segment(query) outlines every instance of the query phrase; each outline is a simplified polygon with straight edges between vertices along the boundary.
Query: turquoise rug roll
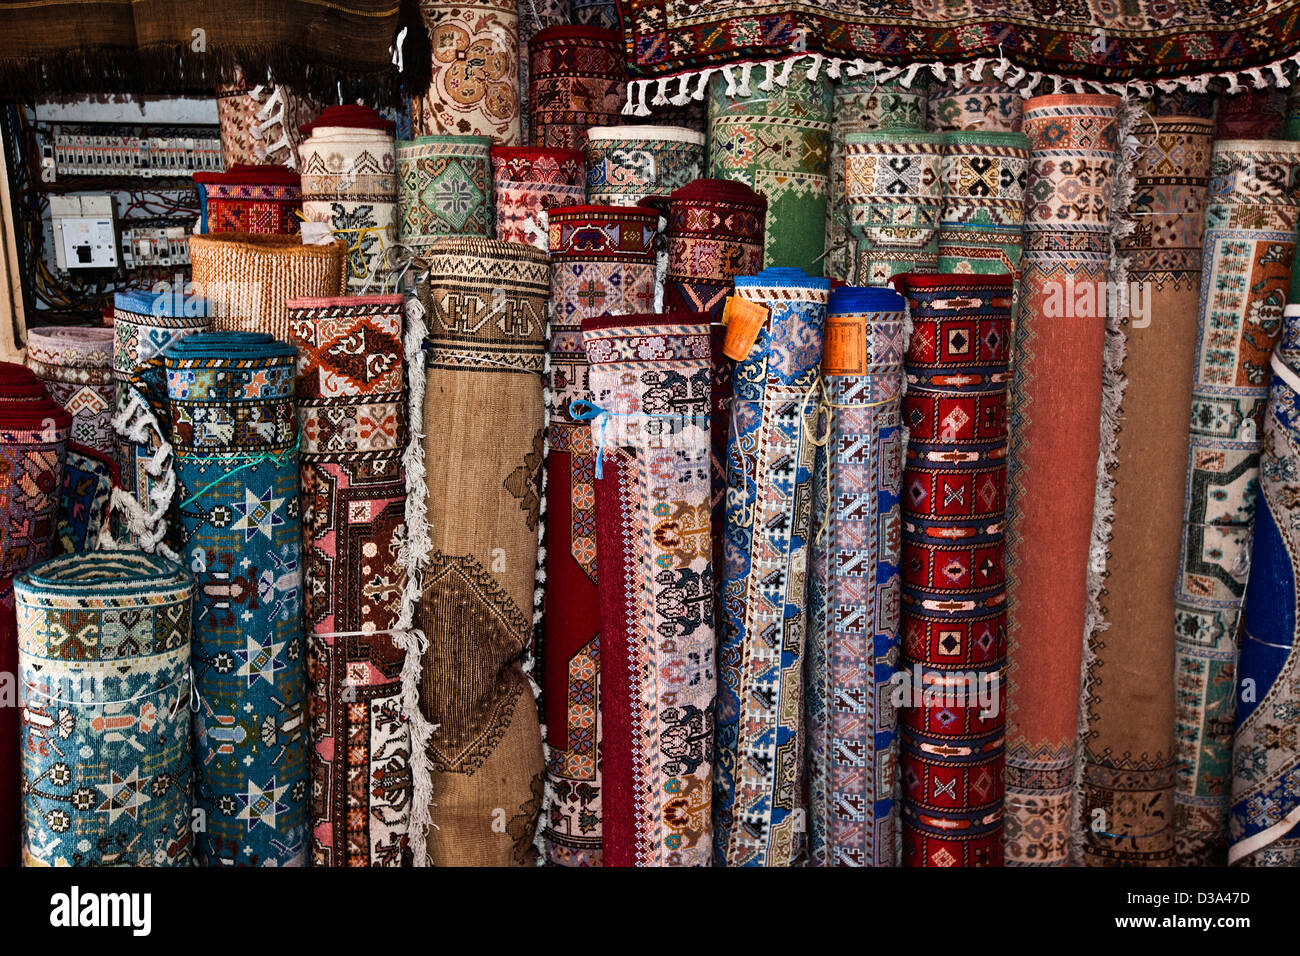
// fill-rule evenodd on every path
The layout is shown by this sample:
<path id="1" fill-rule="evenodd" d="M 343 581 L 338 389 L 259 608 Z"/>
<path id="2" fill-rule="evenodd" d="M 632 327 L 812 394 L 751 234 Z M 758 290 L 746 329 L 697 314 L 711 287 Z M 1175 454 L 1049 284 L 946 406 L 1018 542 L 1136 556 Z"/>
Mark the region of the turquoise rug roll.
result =
<path id="1" fill-rule="evenodd" d="M 306 852 L 307 751 L 303 708 L 302 555 L 298 465 L 298 428 L 294 400 L 295 348 L 261 333 L 210 333 L 192 335 L 169 347 L 164 357 L 171 437 L 175 460 L 182 558 L 196 578 L 194 669 L 199 708 L 195 718 L 196 760 L 196 807 L 206 819 L 197 844 L 200 860 L 210 865 L 304 865 Z"/>
<path id="2" fill-rule="evenodd" d="M 191 620 L 195 584 L 189 574 L 168 559 L 135 551 L 97 551 L 56 557 L 19 574 L 14 582 L 19 632 L 19 674 L 22 691 L 23 859 L 28 866 L 186 866 L 192 863 L 190 688 Z"/>

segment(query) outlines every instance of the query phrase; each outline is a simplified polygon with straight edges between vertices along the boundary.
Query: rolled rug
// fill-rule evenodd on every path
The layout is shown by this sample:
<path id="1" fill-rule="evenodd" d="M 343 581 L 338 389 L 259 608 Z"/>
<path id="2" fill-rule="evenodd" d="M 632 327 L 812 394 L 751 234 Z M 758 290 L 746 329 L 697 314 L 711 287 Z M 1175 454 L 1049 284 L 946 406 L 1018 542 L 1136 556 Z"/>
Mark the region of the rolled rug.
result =
<path id="1" fill-rule="evenodd" d="M 496 239 L 503 241 L 529 244 L 545 251 L 549 248 L 547 212 L 551 208 L 583 203 L 585 195 L 585 166 L 583 153 L 579 150 L 532 147 L 492 147 L 491 154 Z"/>
<path id="2" fill-rule="evenodd" d="M 534 842 L 545 777 L 537 704 L 523 664 L 532 642 L 544 430 L 545 331 L 551 268 L 545 253 L 530 246 L 471 238 L 448 238 L 435 243 L 429 251 L 429 332 L 425 352 L 424 452 L 431 551 L 423 572 L 419 622 L 428 643 L 423 657 L 420 709 L 435 727 L 427 752 L 432 772 L 432 820 L 427 839 L 429 862 L 435 866 L 525 866 L 535 862 Z"/>
<path id="3" fill-rule="evenodd" d="M 589 398 L 587 357 L 582 341 L 581 322 L 603 315 L 645 314 L 653 308 L 657 211 L 645 207 L 576 206 L 552 209 L 549 218 L 552 271 L 549 399 L 546 460 L 547 514 L 543 542 L 546 554 L 546 604 L 541 655 L 548 754 L 546 803 L 543 815 L 543 841 L 549 863 L 560 865 L 601 866 L 599 627 L 595 493 L 595 454 L 588 425 L 572 416 L 571 403 Z"/>
<path id="4" fill-rule="evenodd" d="M 301 177 L 295 170 L 275 165 L 235 165 L 220 173 L 195 173 L 193 178 L 200 203 L 200 233 L 247 232 L 253 233 L 296 234 L 300 232 L 302 203 Z"/>
<path id="5" fill-rule="evenodd" d="M 114 451 L 113 417 L 117 400 L 112 368 L 114 333 L 113 328 L 104 326 L 84 327 L 48 326 L 28 328 L 27 364 L 45 384 L 51 396 L 73 416 L 71 440 L 107 453 Z"/>
<path id="6" fill-rule="evenodd" d="M 714 321 L 720 321 L 727 296 L 732 291 L 735 275 L 756 273 L 761 269 L 767 200 L 744 183 L 725 179 L 699 179 L 672 191 L 668 198 L 667 235 L 667 266 L 664 290 L 665 311 L 698 311 L 708 313 Z"/>
<path id="7" fill-rule="evenodd" d="M 396 146 L 397 159 L 399 235 L 400 241 L 420 255 L 435 239 L 448 235 L 490 236 L 494 225 L 492 177 L 490 156 L 491 140 L 482 136 L 430 135 L 411 141 L 399 141 Z"/>
<path id="8" fill-rule="evenodd" d="M 1010 132 L 1021 132 L 1024 101 L 1016 87 L 1000 84 L 960 84 L 949 81 L 936 84 L 930 91 L 928 102 L 928 128 L 937 132 L 951 131 Z"/>
<path id="9" fill-rule="evenodd" d="M 227 171 L 237 166 L 267 164 L 294 169 L 298 164 L 298 147 L 302 139 L 301 126 L 313 120 L 320 112 L 320 107 L 313 99 L 296 94 L 285 87 L 266 83 L 254 84 L 241 75 L 231 84 L 217 84 L 216 97 L 224 164 Z"/>
<path id="10" fill-rule="evenodd" d="M 72 418 L 68 412 L 50 397 L 46 387 L 27 366 L 0 361 L 0 674 L 18 674 L 18 640 L 13 584 L 14 575 L 52 555 L 61 481 Z M 18 706 L 0 706 L 0 865 L 16 865 L 19 857 L 21 775 Z"/>
<path id="11" fill-rule="evenodd" d="M 347 244 L 347 285 L 358 293 L 375 280 L 381 280 L 388 271 L 387 251 L 398 240 L 398 184 L 394 146 L 394 124 L 366 106 L 337 106 L 327 108 L 314 122 L 303 127 L 304 139 L 299 148 L 302 182 L 303 214 L 305 221 L 322 225 L 302 227 L 304 239 L 313 242 L 326 234 Z M 341 294 L 332 290 L 320 292 L 305 290 L 286 297 L 321 296 Z"/>
<path id="12" fill-rule="evenodd" d="M 1287 306 L 1283 337 L 1271 359 L 1272 380 L 1262 435 L 1259 492 L 1249 580 L 1244 599 L 1242 644 L 1238 666 L 1231 798 L 1227 820 L 1229 839 L 1228 864 L 1257 866 L 1296 866 L 1300 864 L 1300 750 L 1295 738 L 1294 716 L 1300 705 L 1300 643 L 1297 639 L 1298 579 L 1296 504 L 1296 477 L 1300 472 L 1300 371 L 1300 306 Z"/>
<path id="13" fill-rule="evenodd" d="M 1160 98 L 1132 128 L 1140 143 L 1134 171 L 1134 189 L 1126 210 L 1135 228 L 1118 246 L 1128 261 L 1128 309 L 1109 318 L 1104 379 L 1101 489 L 1094 509 L 1085 646 L 1099 642 L 1111 649 L 1131 648 L 1154 657 L 1165 649 L 1160 681 L 1169 668 L 1168 644 L 1160 639 L 1172 629 L 1182 507 L 1179 494 L 1162 493 L 1181 487 L 1185 472 L 1205 208 L 1212 129 L 1209 119 L 1162 112 L 1180 105 Z M 1071 862 L 1071 803 L 1074 786 L 1075 750 L 1064 747 L 1077 712 L 1058 696 L 1072 693 L 1074 675 L 1060 674 L 1061 684 L 1017 683 L 1011 704 L 1028 747 L 1009 758 L 1004 849 L 1006 865 L 1065 866 Z M 1124 703 L 1133 721 L 1169 726 L 1173 695 L 1135 694 Z M 1045 748 L 1040 759 L 1028 751 L 1040 744 Z M 1031 631 L 1024 642 L 1037 644 Z"/>
<path id="14" fill-rule="evenodd" d="M 292 298 L 342 295 L 349 281 L 347 244 L 341 239 L 319 244 L 305 244 L 299 236 L 240 233 L 191 236 L 189 242 L 192 265 L 192 281 L 195 295 L 206 300 L 207 312 L 213 331 L 263 333 L 283 340 L 289 334 L 285 302 Z"/>
<path id="15" fill-rule="evenodd" d="M 546 28 L 535 34 L 529 44 L 530 72 L 529 103 L 532 146 L 585 149 L 587 127 L 612 125 L 619 121 L 625 100 L 627 79 L 622 35 L 616 30 L 584 25 L 560 25 Z"/>
<path id="16" fill-rule="evenodd" d="M 1008 357 L 1014 277 L 1007 275 L 904 275 L 894 281 L 905 294 L 914 326 L 904 364 L 907 386 L 902 415 L 908 434 L 902 489 L 901 672 L 891 692 L 898 707 L 903 865 L 915 867 L 980 867 L 1001 865 L 1004 789 L 1006 618 L 1005 538 Z"/>
<path id="17" fill-rule="evenodd" d="M 520 99 L 522 104 L 526 99 L 530 88 L 529 46 L 536 33 L 548 27 L 557 26 L 570 22 L 569 0 L 517 0 L 519 31 L 519 57 L 518 64 Z M 531 118 L 527 108 L 522 108 L 520 117 L 521 143 L 531 143 Z M 498 234 L 497 238 L 507 241 L 519 241 L 508 239 Z"/>
<path id="18" fill-rule="evenodd" d="M 937 269 L 939 225 L 943 199 L 943 183 L 941 177 L 942 136 L 914 131 L 889 130 L 845 135 L 844 189 L 848 216 L 848 232 L 856 242 L 855 282 L 860 285 L 882 285 L 894 275 L 910 272 L 933 272 Z"/>
<path id="19" fill-rule="evenodd" d="M 581 323 L 590 369 L 590 399 L 583 407 L 600 464 L 595 484 L 597 548 L 605 568 L 598 580 L 601 634 L 602 810 L 603 862 L 605 866 L 708 866 L 712 860 L 711 777 L 716 681 L 710 467 L 711 343 L 707 314 L 683 313 L 590 317 Z"/>
<path id="20" fill-rule="evenodd" d="M 107 550 L 55 557 L 18 574 L 13 583 L 21 634 L 17 674 L 22 692 L 24 866 L 191 866 L 194 849 L 191 790 L 193 744 L 190 719 L 190 671 L 194 578 L 176 563 L 144 552 Z"/>
<path id="21" fill-rule="evenodd" d="M 1106 702 L 1088 697 L 1101 689 L 1093 685 L 1080 701 L 1081 663 L 1089 617 L 1088 579 L 1101 431 L 1114 177 L 1117 158 L 1117 99 L 1113 96 L 1061 94 L 1033 98 L 1025 102 L 1023 127 L 1031 146 L 1022 275 L 1015 324 L 1014 363 L 1009 415 L 1011 444 L 1007 512 L 1008 650 L 1007 725 L 1007 778 L 1018 826 L 1030 818 L 1054 859 L 1059 856 L 1079 764 L 1080 707 L 1092 708 L 1089 724 L 1095 740 L 1109 731 L 1099 724 L 1107 710 L 1125 724 L 1135 695 L 1156 696 L 1150 689 L 1117 695 L 1105 680 Z M 1143 672 L 1142 681 L 1161 680 L 1159 672 Z"/>
<path id="22" fill-rule="evenodd" d="M 68 445 L 60 490 L 60 499 L 55 531 L 53 554 L 66 554 L 94 550 L 101 534 L 108 524 L 113 493 L 119 482 L 119 469 L 113 456 L 71 441 Z"/>
<path id="23" fill-rule="evenodd" d="M 1018 274 L 1024 241 L 1025 197 L 1030 161 L 1030 142 L 1023 134 L 1006 132 L 951 132 L 943 134 L 941 167 L 942 201 L 938 240 L 938 270 L 942 273 L 964 272 Z"/>
<path id="24" fill-rule="evenodd" d="M 1283 90 L 1274 88 L 1254 89 L 1242 87 L 1241 92 L 1231 94 L 1223 93 L 1217 97 L 1217 108 L 1215 114 L 1215 140 L 1270 140 L 1284 138 L 1287 118 L 1287 95 Z"/>
<path id="25" fill-rule="evenodd" d="M 811 81 L 798 70 L 785 86 L 774 86 L 770 92 L 744 86 L 737 89 L 720 73 L 710 80 L 708 176 L 742 182 L 768 198 L 768 211 L 764 247 L 764 266 L 796 267 L 814 276 L 823 273 L 829 182 L 832 96 L 830 82 L 824 77 Z"/>
<path id="26" fill-rule="evenodd" d="M 730 866 L 793 866 L 804 857 L 805 808 L 802 787 L 804 647 L 811 495 L 815 450 L 816 400 L 829 281 L 791 268 L 768 268 L 754 276 L 737 276 L 735 296 L 728 306 L 727 354 L 737 360 L 728 453 L 725 560 L 721 593 L 723 631 L 719 643 L 719 682 L 714 775 L 714 843 L 717 862 Z"/>
<path id="27" fill-rule="evenodd" d="M 711 316 L 713 333 L 712 414 L 710 433 L 712 445 L 712 529 L 714 541 L 713 563 L 715 576 L 720 576 L 723 561 L 724 507 L 727 486 L 726 447 L 731 418 L 733 360 L 724 353 L 725 329 L 721 323 L 723 308 L 736 276 L 761 271 L 767 200 L 742 183 L 723 179 L 701 179 L 673 191 L 668 198 L 667 257 L 663 299 L 665 311 L 701 311 Z"/>
<path id="28" fill-rule="evenodd" d="M 826 449 L 818 455 L 813 481 L 811 570 L 809 588 L 809 635 L 805 674 L 805 712 L 809 814 L 809 862 L 815 866 L 891 866 L 896 862 L 896 816 L 894 802 L 897 763 L 896 716 L 889 689 L 898 661 L 900 488 L 903 456 L 902 403 L 906 316 L 904 299 L 893 290 L 843 287 L 832 290 L 828 301 L 822 364 Z"/>
<path id="29" fill-rule="evenodd" d="M 637 205 L 647 197 L 667 194 L 700 178 L 705 162 L 705 134 L 679 126 L 633 125 L 588 128 L 586 148 L 587 202 L 592 204 Z"/>
<path id="30" fill-rule="evenodd" d="M 1211 160 L 1191 409 L 1191 436 L 1185 481 L 1186 499 L 1174 617 L 1174 686 L 1177 690 L 1172 738 L 1173 854 L 1182 865 L 1224 863 L 1236 689 L 1235 664 L 1240 645 L 1242 602 L 1250 566 L 1251 537 L 1255 519 L 1262 429 L 1270 379 L 1269 356 L 1282 331 L 1300 215 L 1300 142 L 1218 139 Z"/>
<path id="31" fill-rule="evenodd" d="M 116 387 L 116 447 L 120 486 L 125 496 L 133 498 L 137 506 L 125 518 L 119 537 L 152 553 L 167 534 L 167 518 L 175 483 L 161 394 L 152 395 L 153 401 L 141 393 L 132 380 L 171 343 L 192 334 L 210 329 L 207 300 L 175 291 L 159 293 L 136 291 L 115 293 L 113 364 Z"/>
<path id="32" fill-rule="evenodd" d="M 413 136 L 466 135 L 486 137 L 500 146 L 520 143 L 519 9 L 516 0 L 467 0 L 461 3 L 444 0 L 420 0 L 420 8 L 432 42 L 432 81 L 426 94 L 410 101 Z"/>
<path id="33" fill-rule="evenodd" d="M 307 737 L 304 719 L 302 544 L 298 470 L 299 431 L 294 401 L 294 348 L 264 333 L 196 333 L 171 344 L 164 356 L 183 558 L 197 582 L 192 677 L 199 706 L 195 714 L 195 805 L 206 825 L 198 834 L 197 859 L 203 865 L 290 866 L 307 863 Z"/>
<path id="34" fill-rule="evenodd" d="M 853 249 L 847 228 L 848 213 L 844 200 L 844 139 L 847 134 L 883 129 L 920 130 L 925 128 L 929 84 L 924 74 L 914 77 L 910 86 L 905 86 L 902 77 L 881 81 L 873 73 L 854 77 L 843 75 L 833 86 L 832 127 L 828 194 L 830 211 L 827 222 L 827 277 L 847 282 L 853 263 Z"/>
<path id="35" fill-rule="evenodd" d="M 392 640 L 407 574 L 396 555 L 405 537 L 406 489 L 402 457 L 406 447 L 404 395 L 403 295 L 289 300 L 290 343 L 297 348 L 296 397 L 302 444 L 299 459 L 305 552 L 304 603 L 311 784 L 310 816 L 312 866 L 399 866 L 411 862 L 408 835 L 412 807 L 411 738 L 401 699 L 404 650 Z"/>
<path id="36" fill-rule="evenodd" d="M 571 4 L 573 23 L 588 24 L 613 30 L 617 30 L 621 24 L 616 0 L 571 0 Z"/>

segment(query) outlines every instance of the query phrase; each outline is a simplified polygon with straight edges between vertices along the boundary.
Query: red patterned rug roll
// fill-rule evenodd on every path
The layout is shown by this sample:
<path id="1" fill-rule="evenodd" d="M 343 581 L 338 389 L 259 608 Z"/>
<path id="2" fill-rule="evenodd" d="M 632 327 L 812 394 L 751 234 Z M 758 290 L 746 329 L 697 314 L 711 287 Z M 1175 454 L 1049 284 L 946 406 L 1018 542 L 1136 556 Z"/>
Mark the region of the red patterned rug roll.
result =
<path id="1" fill-rule="evenodd" d="M 396 555 L 405 533 L 403 318 L 402 295 L 289 300 L 286 304 L 291 343 L 298 349 L 296 395 L 302 434 L 300 460 L 305 556 L 304 576 L 311 781 L 311 862 L 317 866 L 399 866 L 409 861 L 408 831 L 412 808 L 410 735 L 401 702 L 404 651 L 392 640 L 407 576 Z"/>
<path id="2" fill-rule="evenodd" d="M 763 245 L 767 206 L 767 199 L 744 183 L 721 179 L 699 179 L 672 192 L 668 198 L 667 267 L 664 289 L 664 310 L 706 311 L 714 321 L 720 319 L 726 297 L 730 294 L 735 276 L 757 273 L 762 268 Z"/>
<path id="3" fill-rule="evenodd" d="M 907 384 L 902 421 L 909 432 L 903 483 L 901 682 L 893 688 L 899 709 L 904 866 L 1000 866 L 1002 859 L 1005 709 L 1001 697 L 1006 657 L 1005 515 L 1008 363 L 1013 279 L 1010 275 L 906 275 L 894 280 L 907 299 L 914 326 L 904 364 Z"/>
<path id="4" fill-rule="evenodd" d="M 605 569 L 598 580 L 601 633 L 602 799 L 605 866 L 705 866 L 711 861 L 711 779 L 716 682 L 712 553 L 709 420 L 711 397 L 710 326 L 705 313 L 683 313 L 591 317 L 581 323 L 590 369 L 591 400 L 586 407 L 599 464 L 595 487 L 598 550 Z"/>
<path id="5" fill-rule="evenodd" d="M 545 526 L 546 602 L 541 656 L 549 760 L 542 824 L 548 860 L 561 865 L 601 865 L 601 782 L 598 759 L 600 734 L 598 686 L 600 652 L 596 581 L 595 455 L 588 425 L 570 415 L 570 402 L 588 398 L 588 366 L 580 323 L 600 315 L 645 313 L 653 308 L 656 225 L 660 214 L 644 207 L 573 206 L 552 209 L 549 219 L 552 272 L 552 317 L 549 446 L 546 462 L 547 518 Z"/>
<path id="6" fill-rule="evenodd" d="M 581 150 L 537 147 L 492 147 L 491 157 L 497 240 L 525 243 L 548 250 L 547 210 L 556 207 L 582 203 L 585 197 L 585 160 Z"/>
<path id="7" fill-rule="evenodd" d="M 530 70 L 530 127 L 533 145 L 577 149 L 585 148 L 587 127 L 615 125 L 619 122 L 626 92 L 626 70 L 622 37 L 618 31 L 589 26 L 566 25 L 546 28 L 534 35 L 529 44 Z"/>
<path id="8" fill-rule="evenodd" d="M 0 361 L 0 674 L 16 675 L 18 667 L 17 627 L 13 585 L 13 575 L 51 556 L 66 448 L 73 417 L 51 398 L 44 384 L 25 366 Z M 16 865 L 19 841 L 19 706 L 0 706 L 0 866 Z"/>
<path id="9" fill-rule="evenodd" d="M 302 203 L 301 177 L 295 170 L 276 165 L 237 165 L 219 173 L 196 173 L 193 177 L 201 201 L 200 233 L 241 232 L 297 234 L 300 230 Z"/>

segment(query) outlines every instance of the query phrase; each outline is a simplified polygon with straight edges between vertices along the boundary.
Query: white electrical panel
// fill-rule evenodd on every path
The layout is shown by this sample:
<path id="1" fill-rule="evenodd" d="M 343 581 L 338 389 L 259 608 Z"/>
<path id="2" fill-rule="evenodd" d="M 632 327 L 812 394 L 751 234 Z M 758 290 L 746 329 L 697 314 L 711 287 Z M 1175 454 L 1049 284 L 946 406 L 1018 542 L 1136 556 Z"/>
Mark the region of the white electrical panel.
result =
<path id="1" fill-rule="evenodd" d="M 116 269 L 119 264 L 118 246 L 115 231 L 113 198 L 107 195 L 50 196 L 50 207 L 57 267 L 64 270 L 89 269 Z"/>

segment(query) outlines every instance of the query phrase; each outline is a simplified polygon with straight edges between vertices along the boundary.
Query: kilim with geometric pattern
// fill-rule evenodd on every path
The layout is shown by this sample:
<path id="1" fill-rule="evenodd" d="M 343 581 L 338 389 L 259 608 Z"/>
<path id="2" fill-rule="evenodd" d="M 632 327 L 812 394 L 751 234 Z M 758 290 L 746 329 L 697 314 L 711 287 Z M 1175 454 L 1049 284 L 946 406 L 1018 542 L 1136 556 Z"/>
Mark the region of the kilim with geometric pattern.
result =
<path id="1" fill-rule="evenodd" d="M 845 282 L 851 274 L 855 250 L 847 232 L 848 211 L 844 198 L 844 139 L 847 134 L 883 129 L 920 130 L 925 129 L 928 81 L 924 74 L 915 76 L 909 85 L 904 85 L 902 76 L 884 81 L 873 74 L 850 76 L 846 70 L 833 87 L 832 128 L 829 181 L 829 214 L 827 224 L 827 276 Z"/>
<path id="2" fill-rule="evenodd" d="M 298 464 L 299 428 L 294 403 L 294 348 L 263 333 L 197 333 L 172 344 L 163 357 L 171 442 L 174 447 L 181 554 L 198 587 L 194 611 L 193 670 L 199 710 L 195 713 L 195 805 L 206 826 L 198 835 L 197 859 L 205 865 L 292 866 L 307 863 L 307 731 L 304 712 L 303 579 Z"/>
<path id="3" fill-rule="evenodd" d="M 813 535 L 809 592 L 809 631 L 805 686 L 810 863 L 815 866 L 894 866 L 897 831 L 894 792 L 897 777 L 896 713 L 890 692 L 897 666 L 901 583 L 899 575 L 901 520 L 899 500 L 904 444 L 902 425 L 903 357 L 907 345 L 904 298 L 892 290 L 838 287 L 829 294 L 822 368 L 825 448 L 818 455 L 813 481 Z"/>
<path id="4" fill-rule="evenodd" d="M 1118 97 L 1089 94 L 1037 96 L 1024 102 L 1023 129 L 1032 149 L 1025 203 L 1026 230 L 1014 327 L 1014 367 L 1008 414 L 1010 435 L 1007 512 L 1008 680 L 1006 688 L 1008 805 L 1014 841 L 1026 829 L 1041 836 L 1051 860 L 1058 860 L 1069 845 L 1071 798 L 1076 786 L 1081 670 L 1089 611 L 1088 580 L 1098 479 L 1111 248 L 1112 204 L 1118 158 Z"/>
<path id="5" fill-rule="evenodd" d="M 1211 864 L 1224 862 L 1236 691 L 1235 669 L 1259 484 L 1259 457 L 1270 378 L 1269 357 L 1281 333 L 1296 245 L 1296 228 L 1300 213 L 1300 143 L 1250 140 L 1218 140 L 1211 161 L 1193 391 L 1182 550 L 1175 594 L 1175 622 L 1174 851 L 1180 864 Z"/>
<path id="6" fill-rule="evenodd" d="M 532 147 L 493 147 L 491 154 L 493 185 L 493 201 L 496 221 L 494 237 L 501 241 L 527 243 L 544 250 L 549 247 L 546 211 L 554 207 L 581 204 L 585 196 L 585 170 L 583 153 L 579 150 Z"/>
<path id="7" fill-rule="evenodd" d="M 0 361 L 0 673 L 18 674 L 18 649 L 13 582 L 14 575 L 52 555 L 59 501 L 58 497 L 72 417 L 51 398 L 44 384 L 24 365 Z M 0 707 L 0 865 L 17 865 L 20 833 L 19 808 L 20 787 L 19 706 Z"/>
<path id="8" fill-rule="evenodd" d="M 194 850 L 191 813 L 192 741 L 189 704 L 192 621 L 195 581 L 187 571 L 165 558 L 136 551 L 105 550 L 56 557 L 20 573 L 14 580 L 19 632 L 19 681 L 23 692 L 22 727 L 24 824 L 23 863 L 29 866 L 190 866 Z"/>
<path id="9" fill-rule="evenodd" d="M 260 166 L 236 165 L 223 172 L 195 173 L 193 177 L 200 202 L 200 233 L 243 232 L 296 234 L 300 231 L 302 201 L 300 175 L 295 171 L 279 165 Z"/>
<path id="10" fill-rule="evenodd" d="M 304 540 L 304 606 L 311 784 L 311 863 L 315 866 L 399 866 L 409 861 L 408 831 L 412 810 L 411 739 L 401 700 L 401 673 L 406 653 L 392 640 L 407 574 L 396 556 L 405 538 L 406 491 L 402 455 L 406 447 L 404 395 L 403 296 L 383 295 L 289 300 L 290 343 L 297 348 L 296 395 L 301 437 L 300 470 Z"/>
<path id="11" fill-rule="evenodd" d="M 530 72 L 529 106 L 531 146 L 585 149 L 587 128 L 613 125 L 619 122 L 626 91 L 626 71 L 621 37 L 618 31 L 595 26 L 565 24 L 545 28 L 534 35 L 529 44 Z"/>
<path id="12" fill-rule="evenodd" d="M 494 223 L 492 177 L 490 157 L 491 139 L 484 136 L 431 135 L 396 143 L 398 194 L 399 239 L 419 255 L 433 240 L 444 235 L 472 235 L 486 238 L 492 235 Z"/>
<path id="13" fill-rule="evenodd" d="M 710 465 L 711 342 L 708 315 L 696 312 L 586 318 L 581 325 L 590 368 L 591 439 L 602 459 L 595 485 L 598 548 L 603 569 L 598 581 L 601 643 L 602 777 L 601 791 L 603 862 L 605 866 L 708 866 L 713 854 L 711 828 L 713 733 L 717 675 L 715 658 Z"/>
<path id="14" fill-rule="evenodd" d="M 716 863 L 731 866 L 794 866 L 804 857 L 805 811 L 801 773 L 803 741 L 803 689 L 812 480 L 816 449 L 813 430 L 829 281 L 792 268 L 768 268 L 754 276 L 736 277 L 736 297 L 764 316 L 761 324 L 751 325 L 755 339 L 728 335 L 728 354 L 745 355 L 736 364 L 728 458 L 725 558 L 721 587 L 722 629 L 719 644 L 719 683 L 714 774 L 714 842 Z"/>
<path id="15" fill-rule="evenodd" d="M 28 328 L 27 365 L 45 382 L 51 396 L 73 416 L 72 440 L 109 454 L 115 449 L 112 423 L 116 396 L 112 368 L 114 333 L 111 328 L 100 326 L 80 327 L 49 326 Z"/>
<path id="16" fill-rule="evenodd" d="M 645 207 L 575 206 L 551 209 L 549 216 L 552 275 L 548 446 L 545 463 L 548 489 L 545 534 L 547 585 L 541 656 L 548 746 L 547 797 L 542 824 L 549 862 L 562 865 L 601 865 L 599 629 L 596 582 L 595 456 L 588 424 L 572 418 L 570 403 L 589 398 L 588 364 L 581 331 L 581 321 L 601 315 L 644 314 L 653 309 L 657 211 Z"/>
<path id="17" fill-rule="evenodd" d="M 782 87 L 734 89 L 727 78 L 719 74 L 712 78 L 709 89 L 709 137 L 708 176 L 742 182 L 767 198 L 768 206 L 764 245 L 764 266 L 800 268 L 812 275 L 822 274 L 826 237 L 830 159 L 832 85 L 824 76 L 812 81 L 800 75 Z"/>
<path id="18" fill-rule="evenodd" d="M 1021 133 L 950 132 L 943 134 L 941 172 L 943 198 L 938 240 L 939 272 L 1018 273 L 1023 244 L 1025 197 L 1030 158 L 1029 140 Z"/>
<path id="19" fill-rule="evenodd" d="M 1013 279 L 1012 275 L 904 275 L 893 280 L 906 297 L 914 327 L 904 363 L 907 384 L 902 420 L 909 433 L 902 487 L 902 580 L 901 685 L 899 697 L 902 857 L 905 867 L 999 866 L 1002 862 L 1003 759 L 1006 713 L 1003 698 L 1006 656 L 1005 516 L 1008 360 Z"/>
<path id="20" fill-rule="evenodd" d="M 845 135 L 844 185 L 848 232 L 856 242 L 856 263 L 853 274 L 858 285 L 883 285 L 894 275 L 909 272 L 933 272 L 937 269 L 939 221 L 943 196 L 941 172 L 941 135 L 916 131 L 882 130 Z"/>
<path id="21" fill-rule="evenodd" d="M 528 245 L 467 237 L 440 239 L 429 248 L 429 329 L 425 347 L 424 452 L 431 551 L 423 571 L 418 622 L 426 637 L 419 702 L 424 717 L 435 726 L 426 752 L 431 763 L 433 823 L 427 834 L 428 859 L 433 866 L 525 866 L 535 862 L 534 838 L 544 789 L 544 766 L 537 704 L 523 665 L 532 648 L 532 613 L 537 560 L 543 442 L 545 333 L 551 270 L 546 253 Z"/>

